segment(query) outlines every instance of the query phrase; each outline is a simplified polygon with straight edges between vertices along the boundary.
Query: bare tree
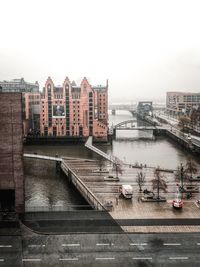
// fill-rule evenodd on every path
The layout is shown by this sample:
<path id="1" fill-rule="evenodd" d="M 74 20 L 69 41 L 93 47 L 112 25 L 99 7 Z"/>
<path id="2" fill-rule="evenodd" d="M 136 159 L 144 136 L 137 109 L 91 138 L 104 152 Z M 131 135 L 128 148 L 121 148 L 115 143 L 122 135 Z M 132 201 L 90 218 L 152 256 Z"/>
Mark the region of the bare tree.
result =
<path id="1" fill-rule="evenodd" d="M 167 192 L 167 185 L 164 179 L 163 180 L 163 175 L 162 177 L 160 171 L 157 167 L 157 170 L 156 168 L 154 174 L 155 178 L 152 180 L 152 184 L 153 190 L 157 190 L 157 199 L 160 199 L 160 190 L 164 190 L 162 191 Z"/>
<path id="2" fill-rule="evenodd" d="M 191 121 L 191 119 L 189 117 L 185 116 L 180 116 L 179 119 L 179 124 L 181 127 L 183 132 L 185 129 L 185 128 L 189 126 Z"/>
<path id="3" fill-rule="evenodd" d="M 115 158 L 115 162 L 113 164 L 113 169 L 115 170 L 116 174 L 116 178 L 120 178 L 117 176 L 120 174 L 122 174 L 122 167 L 120 161 L 116 156 Z"/>
<path id="4" fill-rule="evenodd" d="M 175 175 L 177 180 L 179 181 L 181 185 L 180 186 L 180 192 L 182 192 L 183 194 L 184 190 L 184 182 L 187 182 L 188 180 L 188 171 L 187 171 L 185 166 L 183 166 L 182 162 L 179 167 L 178 165 L 178 167 Z"/>
<path id="5" fill-rule="evenodd" d="M 105 163 L 103 157 L 100 156 L 99 161 L 98 159 L 99 171 L 101 172 L 103 169 Z"/>
<path id="6" fill-rule="evenodd" d="M 196 125 L 197 125 L 198 121 L 200 121 L 200 106 L 199 104 L 198 108 L 195 108 L 193 107 L 190 114 L 191 124 L 193 130 L 193 126 Z"/>
<path id="7" fill-rule="evenodd" d="M 191 180 L 193 178 L 193 174 L 196 174 L 198 170 L 197 167 L 196 163 L 192 160 L 190 159 L 186 162 L 185 169 L 185 173 L 190 175 Z"/>
<path id="8" fill-rule="evenodd" d="M 142 192 L 142 187 L 145 183 L 146 182 L 145 175 L 142 171 L 140 172 L 138 172 L 137 175 L 136 182 L 137 182 L 139 187 L 139 191 Z"/>

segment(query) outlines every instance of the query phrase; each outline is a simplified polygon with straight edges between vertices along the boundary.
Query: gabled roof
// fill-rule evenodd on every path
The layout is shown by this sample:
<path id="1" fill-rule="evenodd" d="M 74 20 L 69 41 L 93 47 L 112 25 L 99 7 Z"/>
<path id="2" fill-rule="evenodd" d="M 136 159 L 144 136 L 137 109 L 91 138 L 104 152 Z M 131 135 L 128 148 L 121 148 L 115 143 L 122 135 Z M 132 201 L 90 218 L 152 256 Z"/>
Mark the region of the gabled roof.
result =
<path id="1" fill-rule="evenodd" d="M 72 86 L 76 87 L 77 86 L 74 80 L 73 80 L 71 84 Z"/>

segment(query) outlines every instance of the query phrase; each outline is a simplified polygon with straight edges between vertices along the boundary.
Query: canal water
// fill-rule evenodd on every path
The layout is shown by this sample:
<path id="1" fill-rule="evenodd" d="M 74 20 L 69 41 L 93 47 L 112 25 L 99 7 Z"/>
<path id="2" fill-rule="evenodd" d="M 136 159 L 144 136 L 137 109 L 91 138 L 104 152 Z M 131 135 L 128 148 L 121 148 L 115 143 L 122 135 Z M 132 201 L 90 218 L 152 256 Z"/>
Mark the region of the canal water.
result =
<path id="1" fill-rule="evenodd" d="M 183 150 L 172 141 L 163 137 L 158 137 L 154 138 L 151 131 L 125 130 L 117 130 L 116 140 L 113 141 L 112 145 L 108 144 L 99 144 L 98 147 L 108 154 L 113 155 L 126 162 L 134 164 L 134 163 L 145 164 L 148 166 L 158 166 L 166 168 L 176 169 L 179 164 L 184 163 L 191 158 L 200 166 L 200 161 L 189 153 Z M 25 190 L 26 206 L 27 210 L 49 209 L 56 210 L 77 209 L 87 204 L 74 187 L 68 183 L 65 176 L 56 173 L 55 162 L 50 162 L 34 159 L 25 159 L 24 163 L 25 167 L 25 175 L 26 179 L 25 186 Z M 39 154 L 52 155 L 87 158 L 98 158 L 98 156 L 84 147 L 84 145 L 78 145 L 66 144 L 68 145 L 44 146 L 25 146 L 24 150 L 31 153 L 36 152 Z M 123 121 L 129 120 L 135 118 L 127 111 L 117 111 L 116 115 L 112 115 L 109 112 L 109 125 L 111 126 Z M 135 123 L 135 125 L 143 126 L 143 122 L 140 121 Z"/>

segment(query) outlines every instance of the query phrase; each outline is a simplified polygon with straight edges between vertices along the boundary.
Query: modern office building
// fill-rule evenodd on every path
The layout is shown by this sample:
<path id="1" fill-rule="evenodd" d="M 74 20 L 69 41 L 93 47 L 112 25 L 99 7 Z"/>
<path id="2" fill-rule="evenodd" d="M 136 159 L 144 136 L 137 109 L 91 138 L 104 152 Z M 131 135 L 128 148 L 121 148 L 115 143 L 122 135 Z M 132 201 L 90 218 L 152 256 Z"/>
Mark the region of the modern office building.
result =
<path id="1" fill-rule="evenodd" d="M 22 118 L 22 93 L 0 93 L 0 211 L 15 211 L 18 213 L 24 213 L 24 185 L 23 162 L 23 147 L 22 145 L 23 141 Z"/>
<path id="2" fill-rule="evenodd" d="M 200 93 L 195 93 L 177 92 L 167 92 L 166 99 L 166 108 L 168 113 L 173 116 L 185 115 L 189 115 L 190 111 L 191 113 L 192 108 L 197 107 L 200 105 Z"/>
<path id="3" fill-rule="evenodd" d="M 46 81 L 41 98 L 40 133 L 43 136 L 72 136 L 87 137 L 91 135 L 98 140 L 107 141 L 108 119 L 108 81 L 106 86 L 98 86 L 92 87 L 86 78 L 84 78 L 78 87 L 74 81 L 71 83 L 67 77 L 61 86 L 55 86 L 50 76 Z"/>

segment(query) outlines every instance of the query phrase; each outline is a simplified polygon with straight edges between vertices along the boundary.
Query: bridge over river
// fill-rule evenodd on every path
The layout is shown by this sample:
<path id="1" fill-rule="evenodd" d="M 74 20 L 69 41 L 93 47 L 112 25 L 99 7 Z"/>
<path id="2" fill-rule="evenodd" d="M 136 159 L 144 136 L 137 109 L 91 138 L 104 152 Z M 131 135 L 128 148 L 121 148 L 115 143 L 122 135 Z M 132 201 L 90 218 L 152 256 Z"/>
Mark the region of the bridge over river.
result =
<path id="1" fill-rule="evenodd" d="M 189 139 L 187 135 L 183 133 L 178 129 L 177 128 L 172 126 L 173 125 L 165 124 L 163 125 L 153 118 L 151 118 L 151 119 L 148 117 L 144 119 L 148 119 L 147 122 L 149 124 L 142 126 L 136 126 L 136 122 L 139 122 L 135 119 L 134 119 L 123 121 L 115 125 L 110 128 L 109 133 L 112 138 L 116 138 L 116 132 L 120 130 L 133 130 L 148 131 L 152 131 L 154 136 L 155 135 L 164 135 L 169 137 L 169 138 L 174 140 L 179 144 L 192 152 L 196 154 L 200 154 L 200 140 L 194 137 L 193 137 Z"/>

